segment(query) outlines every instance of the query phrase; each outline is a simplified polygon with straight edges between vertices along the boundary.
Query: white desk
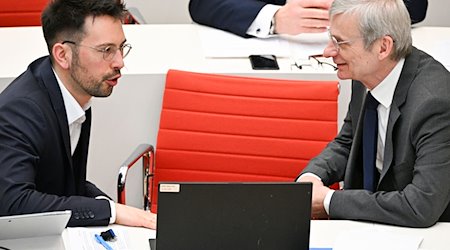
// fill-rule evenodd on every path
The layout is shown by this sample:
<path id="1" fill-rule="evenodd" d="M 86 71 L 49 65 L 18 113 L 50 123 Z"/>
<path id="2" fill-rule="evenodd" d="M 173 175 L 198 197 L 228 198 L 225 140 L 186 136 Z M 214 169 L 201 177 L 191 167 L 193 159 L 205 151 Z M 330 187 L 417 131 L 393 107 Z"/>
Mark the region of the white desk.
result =
<path id="1" fill-rule="evenodd" d="M 450 223 L 438 223 L 432 227 L 423 229 L 413 228 L 408 228 L 384 225 L 379 224 L 362 222 L 343 220 L 311 220 L 310 247 L 317 247 L 328 248 L 333 247 L 340 233 L 347 231 L 351 231 L 361 229 L 365 229 L 369 228 L 380 229 L 397 234 L 408 235 L 422 237 L 423 239 L 419 249 L 422 250 L 441 250 L 450 248 L 450 237 L 448 237 L 448 233 L 450 230 Z M 126 228 L 129 232 L 130 239 L 127 241 L 129 249 L 149 249 L 148 240 L 149 236 L 155 233 L 148 229 L 123 227 L 115 225 L 114 227 Z M 67 233 L 65 232 L 63 236 L 67 240 Z M 98 232 L 102 231 L 100 228 Z M 66 243 L 66 250 L 68 248 Z"/>
<path id="2" fill-rule="evenodd" d="M 332 80 L 337 79 L 334 71 L 323 69 L 316 70 L 309 68 L 301 70 L 291 67 L 292 61 L 287 58 L 279 58 L 280 71 L 253 71 L 247 58 L 221 59 L 208 59 L 203 56 L 200 37 L 198 33 L 201 26 L 194 24 L 184 24 L 182 25 L 125 25 L 124 30 L 128 41 L 132 44 L 133 48 L 130 54 L 125 60 L 126 67 L 122 70 L 123 76 L 111 97 L 100 99 L 94 99 L 92 128 L 88 167 L 88 178 L 112 197 L 116 197 L 117 172 L 120 165 L 137 145 L 141 143 L 150 143 L 155 145 L 159 121 L 159 117 L 166 73 L 169 68 L 202 72 L 293 79 L 311 79 Z M 0 53 L 1 57 L 0 78 L 0 92 L 4 89 L 12 80 L 25 70 L 29 63 L 41 56 L 48 54 L 40 27 L 21 27 L 19 28 L 0 28 Z M 420 27 L 413 30 L 414 42 L 420 49 L 434 48 L 439 41 L 450 37 L 450 28 L 441 27 L 437 28 Z M 347 109 L 347 104 L 350 97 L 350 83 L 341 81 L 341 92 L 339 97 L 338 122 L 340 126 Z M 128 193 L 141 193 L 142 187 L 140 182 L 141 178 L 140 168 L 133 168 L 128 178 L 135 181 L 129 181 L 127 185 Z M 142 206 L 141 198 L 136 195 L 127 199 L 131 205 Z"/>
<path id="3" fill-rule="evenodd" d="M 370 223 L 342 220 L 313 220 L 311 224 L 310 247 L 333 247 L 340 233 L 350 232 L 354 230 L 358 230 L 370 228 L 383 230 L 397 234 L 421 237 L 423 240 L 419 248 L 421 250 L 441 250 L 450 248 L 450 237 L 447 236 L 450 229 L 450 223 L 438 223 L 432 227 L 423 229 L 413 228 L 407 228 Z M 0 246 L 7 247 L 16 250 L 28 249 L 57 250 L 63 249 L 72 250 L 67 229 L 63 233 L 62 237 L 57 237 L 35 238 L 0 241 Z M 108 227 L 98 227 L 98 232 L 104 231 L 110 228 L 126 232 L 126 242 L 129 249 L 138 249 L 142 250 L 149 249 L 148 239 L 156 234 L 154 230 L 132 227 L 128 227 L 116 225 Z"/>
<path id="4" fill-rule="evenodd" d="M 336 241 L 339 233 L 361 229 L 365 229 L 372 226 L 374 229 L 383 230 L 397 234 L 407 235 L 420 237 L 424 238 L 419 248 L 421 250 L 439 250 L 450 249 L 450 237 L 448 237 L 448 233 L 450 230 L 450 223 L 439 223 L 429 228 L 409 228 L 385 225 L 373 223 L 344 220 L 313 220 L 311 223 L 310 247 L 332 247 Z"/>

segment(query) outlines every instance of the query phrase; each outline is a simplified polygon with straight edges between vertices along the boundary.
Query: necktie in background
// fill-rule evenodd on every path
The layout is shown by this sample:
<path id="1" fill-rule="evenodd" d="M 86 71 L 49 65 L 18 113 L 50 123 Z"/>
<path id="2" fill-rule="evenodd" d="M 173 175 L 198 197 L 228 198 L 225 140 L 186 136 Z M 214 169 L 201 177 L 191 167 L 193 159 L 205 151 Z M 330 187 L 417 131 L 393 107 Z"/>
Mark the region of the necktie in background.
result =
<path id="1" fill-rule="evenodd" d="M 364 184 L 364 189 L 374 192 L 378 181 L 378 175 L 375 163 L 376 161 L 377 146 L 378 130 L 378 118 L 377 109 L 379 102 L 368 92 L 366 97 L 366 101 L 364 117 L 363 132 L 363 162 Z"/>

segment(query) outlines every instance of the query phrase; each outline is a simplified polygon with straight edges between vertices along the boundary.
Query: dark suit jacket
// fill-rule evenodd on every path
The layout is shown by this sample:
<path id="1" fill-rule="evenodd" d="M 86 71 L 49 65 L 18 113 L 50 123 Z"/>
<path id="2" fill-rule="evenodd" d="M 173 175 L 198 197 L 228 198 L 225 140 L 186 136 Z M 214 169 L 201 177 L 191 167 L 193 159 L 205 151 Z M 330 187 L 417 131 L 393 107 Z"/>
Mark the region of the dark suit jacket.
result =
<path id="1" fill-rule="evenodd" d="M 256 17 L 259 12 L 266 4 L 282 5 L 286 4 L 286 0 L 190 0 L 189 5 L 189 11 L 192 19 L 197 23 L 228 31 L 243 37 L 249 37 L 246 33 L 249 27 Z M 427 0 L 404 0 L 410 14 L 410 15 L 413 24 L 421 21 L 425 18 L 428 4 Z"/>
<path id="2" fill-rule="evenodd" d="M 412 54 L 407 57 L 395 90 L 388 120 L 383 167 L 378 184 L 377 191 L 373 193 L 363 190 L 363 179 L 361 149 L 362 139 L 362 112 L 366 89 L 360 82 L 352 82 L 352 95 L 347 115 L 340 133 L 319 155 L 310 162 L 303 172 L 310 172 L 320 176 L 326 186 L 339 181 L 344 181 L 344 191 L 336 191 L 332 196 L 329 214 L 331 218 L 365 220 L 411 227 L 428 227 L 439 221 L 450 221 L 450 74 L 441 64 L 425 53 L 414 48 Z"/>
<path id="3" fill-rule="evenodd" d="M 100 195 L 107 196 L 91 183 L 86 180 L 86 167 L 90 130 L 90 108 L 86 113 L 86 120 L 83 125 L 80 140 L 73 156 L 71 156 L 68 124 L 66 112 L 61 92 L 47 56 L 33 62 L 26 71 L 11 83 L 0 95 L 0 216 L 8 215 L 63 210 L 72 210 L 72 216 L 69 222 L 68 226 L 107 225 L 111 216 L 109 202 L 105 200 L 96 200 L 92 198 Z"/>

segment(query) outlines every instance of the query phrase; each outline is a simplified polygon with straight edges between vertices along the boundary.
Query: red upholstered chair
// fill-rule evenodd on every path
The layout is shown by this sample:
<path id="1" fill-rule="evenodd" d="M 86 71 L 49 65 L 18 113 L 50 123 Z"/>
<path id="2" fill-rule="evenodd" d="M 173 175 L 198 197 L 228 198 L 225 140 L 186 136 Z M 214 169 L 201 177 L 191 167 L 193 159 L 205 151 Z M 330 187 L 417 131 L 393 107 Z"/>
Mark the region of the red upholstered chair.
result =
<path id="1" fill-rule="evenodd" d="M 268 79 L 196 73 L 170 70 L 167 75 L 156 147 L 155 152 L 151 145 L 143 145 L 122 165 L 119 176 L 118 190 L 119 202 L 125 203 L 125 181 L 127 169 L 136 162 L 138 158 L 144 155 L 144 173 L 148 182 L 149 195 L 145 197 L 146 205 L 150 204 L 152 212 L 156 212 L 157 206 L 158 182 L 163 181 L 262 181 L 289 182 L 294 180 L 312 157 L 318 154 L 337 133 L 337 111 L 338 81 L 311 81 Z"/>
<path id="2" fill-rule="evenodd" d="M 19 0 L 13 1 L 4 0 L 0 2 L 0 27 L 17 26 L 40 26 L 41 24 L 40 18 L 42 10 L 43 10 L 49 1 L 50 0 Z"/>

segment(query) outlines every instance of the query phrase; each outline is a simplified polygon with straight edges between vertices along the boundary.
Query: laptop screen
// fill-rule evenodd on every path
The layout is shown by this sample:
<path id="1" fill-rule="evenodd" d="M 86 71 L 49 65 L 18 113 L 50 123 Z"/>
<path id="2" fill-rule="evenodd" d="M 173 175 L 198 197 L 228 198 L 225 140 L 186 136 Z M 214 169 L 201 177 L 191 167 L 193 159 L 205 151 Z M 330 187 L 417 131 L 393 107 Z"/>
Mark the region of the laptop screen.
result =
<path id="1" fill-rule="evenodd" d="M 61 235 L 69 220 L 71 215 L 70 209 L 65 211 L 46 212 L 30 214 L 7 216 L 0 217 L 0 240 L 9 239 L 36 237 L 56 235 Z"/>
<path id="2" fill-rule="evenodd" d="M 309 249 L 309 243 L 312 183 L 255 183 L 159 183 L 157 232 L 156 245 L 157 250 L 196 249 L 206 249 L 223 250 L 228 249 L 303 250 Z"/>

